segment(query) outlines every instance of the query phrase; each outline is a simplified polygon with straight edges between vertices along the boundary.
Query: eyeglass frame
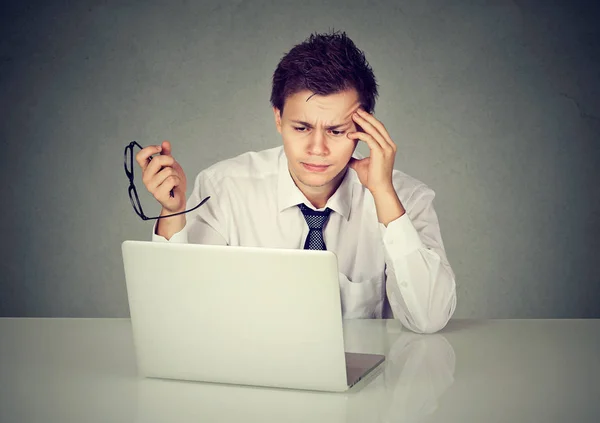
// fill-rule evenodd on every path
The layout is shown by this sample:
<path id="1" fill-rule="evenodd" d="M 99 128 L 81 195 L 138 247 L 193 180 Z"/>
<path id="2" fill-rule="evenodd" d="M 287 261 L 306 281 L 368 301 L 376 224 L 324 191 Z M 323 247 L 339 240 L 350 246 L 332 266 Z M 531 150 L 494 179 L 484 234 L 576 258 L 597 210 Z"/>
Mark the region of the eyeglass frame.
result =
<path id="1" fill-rule="evenodd" d="M 138 148 L 143 149 L 141 145 L 135 141 L 131 141 L 125 148 L 124 153 L 124 170 L 129 181 L 128 194 L 133 208 L 137 215 L 144 221 L 151 220 L 156 220 L 180 215 L 188 213 L 201 207 L 211 196 L 208 196 L 202 200 L 199 204 L 192 208 L 184 211 L 163 216 L 149 217 L 144 214 L 134 181 L 134 174 L 133 151 L 133 147 L 137 146 Z M 130 155 L 129 162 L 131 170 L 128 169 L 128 151 Z M 173 189 L 170 192 L 171 197 L 173 197 Z M 148 159 L 151 160 L 152 156 Z"/>

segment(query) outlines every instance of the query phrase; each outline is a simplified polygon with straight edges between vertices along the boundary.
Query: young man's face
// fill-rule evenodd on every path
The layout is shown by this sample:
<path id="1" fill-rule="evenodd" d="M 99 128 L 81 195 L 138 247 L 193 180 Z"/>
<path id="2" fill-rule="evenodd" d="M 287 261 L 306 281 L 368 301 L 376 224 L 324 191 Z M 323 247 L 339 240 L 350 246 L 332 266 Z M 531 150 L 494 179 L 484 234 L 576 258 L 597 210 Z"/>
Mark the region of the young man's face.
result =
<path id="1" fill-rule="evenodd" d="M 348 139 L 346 133 L 358 130 L 351 116 L 360 106 L 358 94 L 354 88 L 342 92 L 325 96 L 317 95 L 309 91 L 302 91 L 291 96 L 286 99 L 282 115 L 278 109 L 274 109 L 277 130 L 282 135 L 284 150 L 287 157 L 291 176 L 300 190 L 304 192 L 333 194 L 340 182 L 349 161 L 356 147 L 357 141 Z"/>

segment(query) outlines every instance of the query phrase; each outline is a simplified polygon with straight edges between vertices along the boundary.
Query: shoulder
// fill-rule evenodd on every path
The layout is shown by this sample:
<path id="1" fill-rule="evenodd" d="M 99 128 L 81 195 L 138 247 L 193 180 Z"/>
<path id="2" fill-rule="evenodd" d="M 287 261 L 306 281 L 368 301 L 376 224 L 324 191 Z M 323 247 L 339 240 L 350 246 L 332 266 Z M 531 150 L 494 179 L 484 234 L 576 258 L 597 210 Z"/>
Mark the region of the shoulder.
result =
<path id="1" fill-rule="evenodd" d="M 263 179 L 277 174 L 280 155 L 282 154 L 282 146 L 256 152 L 254 151 L 244 153 L 232 158 L 227 159 L 216 163 L 199 173 L 199 178 L 210 180 L 212 184 L 218 185 L 226 179 L 246 180 L 251 179 Z"/>
<path id="2" fill-rule="evenodd" d="M 394 187 L 400 199 L 406 206 L 410 207 L 411 204 L 422 199 L 426 199 L 431 202 L 435 196 L 434 190 L 418 179 L 407 174 L 399 170 L 394 170 L 392 177 Z"/>

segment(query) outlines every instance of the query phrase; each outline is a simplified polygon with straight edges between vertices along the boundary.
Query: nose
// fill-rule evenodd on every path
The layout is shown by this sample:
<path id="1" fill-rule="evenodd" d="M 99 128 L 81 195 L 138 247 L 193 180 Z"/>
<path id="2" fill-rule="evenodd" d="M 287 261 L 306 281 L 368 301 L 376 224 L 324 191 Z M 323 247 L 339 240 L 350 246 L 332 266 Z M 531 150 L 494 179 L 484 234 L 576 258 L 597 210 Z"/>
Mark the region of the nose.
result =
<path id="1" fill-rule="evenodd" d="M 328 151 L 326 135 L 320 130 L 314 130 L 310 138 L 308 146 L 308 153 L 312 155 L 320 156 L 324 156 L 328 154 Z"/>

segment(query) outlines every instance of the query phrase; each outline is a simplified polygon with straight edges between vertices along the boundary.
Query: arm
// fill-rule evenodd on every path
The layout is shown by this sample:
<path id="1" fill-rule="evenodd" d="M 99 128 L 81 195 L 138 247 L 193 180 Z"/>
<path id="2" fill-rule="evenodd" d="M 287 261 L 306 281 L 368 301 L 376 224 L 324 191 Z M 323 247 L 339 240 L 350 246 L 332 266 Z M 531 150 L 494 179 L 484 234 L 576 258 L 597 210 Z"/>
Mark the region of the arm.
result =
<path id="1" fill-rule="evenodd" d="M 363 140 L 369 146 L 371 154 L 369 158 L 358 160 L 352 159 L 349 164 L 357 173 L 360 181 L 373 195 L 383 240 L 386 266 L 386 291 L 394 316 L 402 321 L 404 325 L 415 332 L 426 333 L 436 332 L 444 327 L 454 312 L 456 301 L 454 274 L 447 261 L 441 238 L 437 216 L 432 205 L 434 192 L 425 187 L 413 191 L 408 205 L 401 204 L 393 183 L 393 166 L 397 148 L 383 124 L 372 115 L 361 110 L 352 116 L 363 132 L 350 132 L 347 138 Z"/>
<path id="2" fill-rule="evenodd" d="M 226 233 L 218 219 L 224 219 L 218 204 L 219 197 L 215 189 L 206 176 L 202 171 L 196 178 L 193 192 L 187 202 L 187 208 L 191 209 L 201 202 L 203 198 L 201 194 L 212 197 L 203 206 L 191 212 L 157 220 L 153 228 L 152 241 L 185 243 L 189 242 L 209 244 L 226 245 Z M 183 212 L 186 208 L 186 196 L 187 179 L 185 173 L 179 163 L 174 159 L 170 142 L 164 140 L 161 145 L 148 146 L 140 151 L 136 156 L 136 160 L 142 171 L 142 179 L 146 188 L 162 206 L 160 217 Z"/>
<path id="3" fill-rule="evenodd" d="M 187 202 L 187 208 L 191 208 L 198 204 L 207 196 L 211 197 L 202 207 L 189 213 L 177 217 L 182 217 L 184 220 L 182 227 L 168 238 L 162 236 L 158 234 L 156 224 L 153 231 L 152 240 L 159 242 L 194 243 L 216 245 L 228 245 L 226 238 L 226 231 L 223 224 L 223 220 L 224 214 L 219 204 L 220 197 L 215 187 L 203 171 L 202 172 L 196 177 L 193 190 Z M 172 219 L 168 218 L 165 221 Z"/>
<path id="4" fill-rule="evenodd" d="M 386 225 L 381 223 L 380 227 L 383 241 L 386 266 L 386 292 L 394 317 L 400 320 L 410 330 L 420 333 L 430 333 L 437 332 L 445 326 L 454 312 L 456 305 L 455 277 L 446 256 L 442 240 L 437 216 L 433 207 L 434 192 L 427 188 L 416 193 L 417 197 L 407 213 Z"/>

